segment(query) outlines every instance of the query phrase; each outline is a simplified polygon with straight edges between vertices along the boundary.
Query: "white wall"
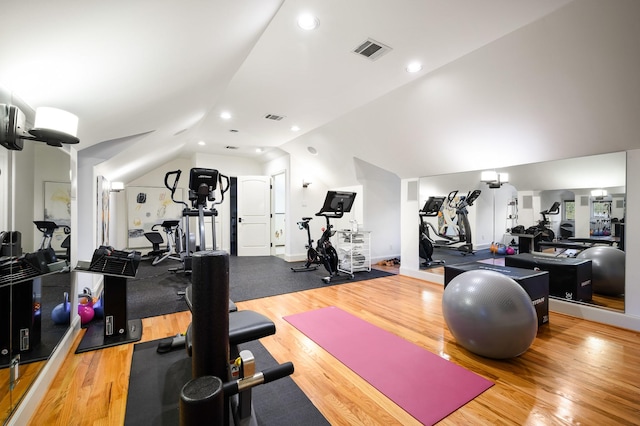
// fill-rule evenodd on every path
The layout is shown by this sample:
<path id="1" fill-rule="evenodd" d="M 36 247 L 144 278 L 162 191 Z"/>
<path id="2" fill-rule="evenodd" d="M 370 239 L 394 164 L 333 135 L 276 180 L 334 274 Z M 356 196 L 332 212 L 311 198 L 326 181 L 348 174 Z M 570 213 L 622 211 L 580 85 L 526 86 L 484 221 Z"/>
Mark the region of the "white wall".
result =
<path id="1" fill-rule="evenodd" d="M 401 215 L 400 208 L 400 180 L 398 176 L 364 161 L 354 158 L 354 164 L 358 181 L 362 184 L 364 201 L 362 223 L 360 228 L 371 231 L 371 256 L 373 262 L 385 259 L 400 258 L 400 219 Z"/>

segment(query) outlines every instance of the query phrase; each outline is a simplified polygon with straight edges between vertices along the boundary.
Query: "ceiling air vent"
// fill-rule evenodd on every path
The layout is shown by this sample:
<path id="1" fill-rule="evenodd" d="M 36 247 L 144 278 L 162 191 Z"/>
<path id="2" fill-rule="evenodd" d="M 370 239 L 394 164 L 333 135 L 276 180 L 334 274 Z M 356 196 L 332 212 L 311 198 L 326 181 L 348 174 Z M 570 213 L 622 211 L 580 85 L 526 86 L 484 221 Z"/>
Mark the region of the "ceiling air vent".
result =
<path id="1" fill-rule="evenodd" d="M 380 57 L 385 54 L 392 49 L 392 48 L 374 40 L 369 37 L 365 42 L 362 43 L 352 51 L 357 54 L 365 57 L 373 61 L 377 60 Z"/>
<path id="2" fill-rule="evenodd" d="M 263 117 L 270 120 L 279 121 L 285 118 L 285 116 L 283 116 L 272 114 L 267 114 Z"/>

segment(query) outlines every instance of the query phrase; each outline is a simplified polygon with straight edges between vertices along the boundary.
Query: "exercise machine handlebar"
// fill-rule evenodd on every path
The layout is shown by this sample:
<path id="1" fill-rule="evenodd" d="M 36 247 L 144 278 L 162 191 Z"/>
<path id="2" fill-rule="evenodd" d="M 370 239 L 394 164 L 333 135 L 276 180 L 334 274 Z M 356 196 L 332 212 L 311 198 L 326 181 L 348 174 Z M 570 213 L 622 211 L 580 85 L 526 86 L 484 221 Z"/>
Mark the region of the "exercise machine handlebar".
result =
<path id="1" fill-rule="evenodd" d="M 293 373 L 293 366 L 292 362 L 288 362 L 244 378 L 225 383 L 218 377 L 211 375 L 201 376 L 191 380 L 184 385 L 180 394 L 180 426 L 186 426 L 208 424 L 236 424 L 236 417 L 233 413 L 233 421 L 231 421 L 229 407 L 225 400 L 235 395 L 249 390 L 253 387 L 283 378 Z M 255 420 L 251 423 L 248 418 L 238 418 L 238 424 L 256 424 Z"/>
<path id="2" fill-rule="evenodd" d="M 469 191 L 466 196 L 462 195 L 459 197 L 457 202 L 454 201 L 458 193 L 458 189 L 450 192 L 446 198 L 448 204 L 450 208 L 454 208 L 460 210 L 465 208 L 468 206 L 472 206 L 476 199 L 480 196 L 481 192 L 480 190 Z"/>
<path id="3" fill-rule="evenodd" d="M 189 206 L 186 202 L 180 200 L 176 200 L 174 197 L 182 171 L 178 169 L 178 170 L 167 172 L 164 179 L 165 187 L 170 190 L 171 194 L 171 198 L 174 203 L 183 204 L 188 210 Z M 172 184 L 169 184 L 169 179 L 171 176 L 175 176 Z"/>
<path id="4" fill-rule="evenodd" d="M 239 393 L 259 385 L 269 383 L 280 379 L 290 375 L 294 372 L 294 366 L 292 362 L 287 362 L 264 370 L 247 377 L 224 383 L 223 386 L 223 391 L 225 398 Z"/>

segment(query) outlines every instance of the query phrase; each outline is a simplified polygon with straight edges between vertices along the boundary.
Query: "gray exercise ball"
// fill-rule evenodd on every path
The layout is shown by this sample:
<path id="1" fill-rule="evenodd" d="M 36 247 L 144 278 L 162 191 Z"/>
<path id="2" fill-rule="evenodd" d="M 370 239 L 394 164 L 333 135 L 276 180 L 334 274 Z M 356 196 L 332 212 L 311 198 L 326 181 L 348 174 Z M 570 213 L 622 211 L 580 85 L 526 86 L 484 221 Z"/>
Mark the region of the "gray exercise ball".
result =
<path id="1" fill-rule="evenodd" d="M 576 257 L 579 259 L 587 259 L 592 261 L 592 289 L 595 293 L 614 296 L 625 294 L 625 252 L 617 248 L 609 246 L 596 246 L 587 249 L 579 253 Z"/>
<path id="2" fill-rule="evenodd" d="M 536 337 L 538 326 L 537 315 L 530 297 L 524 289 L 511 278 L 499 272 L 488 270 L 474 270 L 462 273 L 451 280 L 445 289 L 442 303 L 444 319 L 449 329 L 459 344 L 471 352 L 488 358 L 501 359 L 512 358 L 520 355 L 528 349 Z"/>

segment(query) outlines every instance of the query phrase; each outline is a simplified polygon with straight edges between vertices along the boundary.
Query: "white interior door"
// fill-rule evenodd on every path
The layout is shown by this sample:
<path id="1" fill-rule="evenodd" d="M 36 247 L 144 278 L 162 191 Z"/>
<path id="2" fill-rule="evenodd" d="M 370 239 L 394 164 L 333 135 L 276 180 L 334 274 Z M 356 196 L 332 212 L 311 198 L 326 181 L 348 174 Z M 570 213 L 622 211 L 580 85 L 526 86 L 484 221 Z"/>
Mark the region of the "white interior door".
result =
<path id="1" fill-rule="evenodd" d="M 269 176 L 243 176 L 237 179 L 238 226 L 237 228 L 238 256 L 270 256 L 270 194 L 271 180 Z"/>

